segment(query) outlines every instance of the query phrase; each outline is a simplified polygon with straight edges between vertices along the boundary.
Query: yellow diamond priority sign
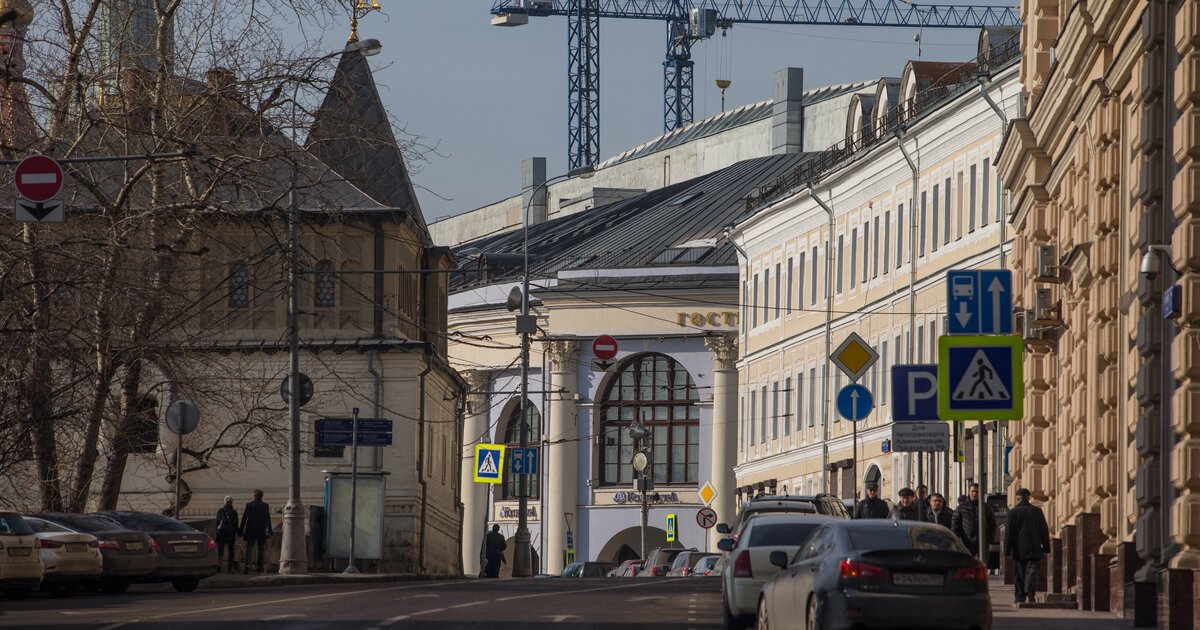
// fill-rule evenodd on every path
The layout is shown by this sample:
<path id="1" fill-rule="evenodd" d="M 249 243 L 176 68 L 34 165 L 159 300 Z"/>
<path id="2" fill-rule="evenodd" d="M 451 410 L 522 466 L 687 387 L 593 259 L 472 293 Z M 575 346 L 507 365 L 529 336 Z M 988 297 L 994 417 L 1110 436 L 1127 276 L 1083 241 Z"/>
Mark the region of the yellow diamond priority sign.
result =
<path id="1" fill-rule="evenodd" d="M 697 493 L 706 506 L 710 505 L 717 495 L 717 491 L 710 481 L 706 481 L 702 488 Z"/>
<path id="2" fill-rule="evenodd" d="M 856 333 L 852 332 L 835 351 L 830 358 L 834 363 L 851 381 L 856 383 L 879 358 L 878 353 Z"/>

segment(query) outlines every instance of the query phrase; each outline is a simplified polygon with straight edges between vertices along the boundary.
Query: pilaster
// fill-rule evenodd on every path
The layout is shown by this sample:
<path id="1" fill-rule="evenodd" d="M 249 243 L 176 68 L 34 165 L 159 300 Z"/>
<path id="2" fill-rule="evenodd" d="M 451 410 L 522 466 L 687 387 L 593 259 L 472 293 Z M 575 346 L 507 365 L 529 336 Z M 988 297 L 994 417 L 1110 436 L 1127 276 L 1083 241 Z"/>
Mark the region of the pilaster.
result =
<path id="1" fill-rule="evenodd" d="M 718 494 L 712 504 L 719 522 L 732 522 L 736 508 L 736 481 L 733 469 L 736 463 L 738 376 L 736 365 L 738 357 L 738 338 L 733 335 L 716 335 L 705 338 L 705 345 L 713 354 L 713 370 L 714 380 L 711 442 L 710 447 L 711 481 Z M 715 551 L 719 536 L 710 536 L 710 551 Z"/>

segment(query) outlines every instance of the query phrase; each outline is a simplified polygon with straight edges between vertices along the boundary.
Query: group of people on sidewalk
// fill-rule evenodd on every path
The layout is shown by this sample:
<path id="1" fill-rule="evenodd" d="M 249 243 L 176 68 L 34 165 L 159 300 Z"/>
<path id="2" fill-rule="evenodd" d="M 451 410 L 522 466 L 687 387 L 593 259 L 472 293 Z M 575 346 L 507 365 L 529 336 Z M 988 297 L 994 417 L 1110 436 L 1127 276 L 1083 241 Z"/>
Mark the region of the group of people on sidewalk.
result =
<path id="1" fill-rule="evenodd" d="M 960 496 L 957 508 L 951 508 L 942 494 L 928 492 L 926 485 L 920 485 L 916 492 L 906 486 L 898 492 L 899 502 L 891 506 L 878 497 L 878 484 L 868 483 L 866 487 L 867 498 L 857 503 L 853 515 L 854 519 L 885 519 L 908 520 L 935 523 L 951 530 L 971 553 L 985 563 L 987 557 L 979 557 L 980 535 L 986 535 L 985 541 L 994 540 L 996 535 L 996 516 L 993 508 L 985 502 L 983 513 L 979 510 L 979 484 L 970 484 L 967 496 Z M 1038 563 L 1049 550 L 1048 526 L 1042 509 L 1030 504 L 1030 490 L 1021 487 L 1016 493 L 1019 502 L 1008 511 L 1003 549 L 1013 558 L 1015 566 L 1014 579 L 1015 603 L 1035 600 Z"/>
<path id="2" fill-rule="evenodd" d="M 252 548 L 257 548 L 257 573 L 264 573 L 264 561 L 265 547 L 273 532 L 271 522 L 269 505 L 262 501 L 263 491 L 256 488 L 253 492 L 253 500 L 246 504 L 239 523 L 237 510 L 233 507 L 233 498 L 229 496 L 224 497 L 224 505 L 218 511 L 216 517 L 216 534 L 215 541 L 218 547 L 218 572 L 222 559 L 227 555 L 226 572 L 233 572 L 235 564 L 235 552 L 237 540 L 240 536 L 245 542 L 243 573 L 249 573 Z"/>

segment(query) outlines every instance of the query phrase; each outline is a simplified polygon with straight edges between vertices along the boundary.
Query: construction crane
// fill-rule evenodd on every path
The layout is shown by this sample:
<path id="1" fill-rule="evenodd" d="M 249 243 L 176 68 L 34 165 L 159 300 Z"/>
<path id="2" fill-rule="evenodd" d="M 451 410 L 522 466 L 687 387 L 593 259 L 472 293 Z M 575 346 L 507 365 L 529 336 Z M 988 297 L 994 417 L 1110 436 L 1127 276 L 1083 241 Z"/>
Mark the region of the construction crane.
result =
<path id="1" fill-rule="evenodd" d="M 599 159 L 599 22 L 601 18 L 660 20 L 666 22 L 666 53 L 664 63 L 664 133 L 693 121 L 693 64 L 690 48 L 697 42 L 713 36 L 717 28 L 726 29 L 737 23 L 808 25 L 903 26 L 926 28 L 978 28 L 986 26 L 1020 26 L 1019 14 L 1011 7 L 978 5 L 917 4 L 903 0 L 494 0 L 492 25 L 517 26 L 527 24 L 529 17 L 564 16 L 568 18 L 568 154 L 570 170 L 595 165 Z"/>

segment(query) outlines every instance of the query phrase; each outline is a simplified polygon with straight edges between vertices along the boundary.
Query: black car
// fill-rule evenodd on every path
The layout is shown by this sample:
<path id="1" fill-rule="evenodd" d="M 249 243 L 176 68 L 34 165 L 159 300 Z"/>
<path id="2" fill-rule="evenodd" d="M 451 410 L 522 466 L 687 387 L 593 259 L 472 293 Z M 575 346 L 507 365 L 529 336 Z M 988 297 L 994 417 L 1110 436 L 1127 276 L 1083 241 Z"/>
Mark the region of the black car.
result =
<path id="1" fill-rule="evenodd" d="M 100 512 L 95 515 L 113 520 L 129 529 L 148 533 L 151 538 L 151 544 L 157 553 L 157 566 L 153 572 L 138 581 L 161 582 L 170 582 L 177 592 L 190 592 L 196 590 L 201 579 L 214 575 L 218 572 L 218 560 L 215 542 L 207 534 L 173 518 L 151 513 L 150 512 Z"/>
<path id="2" fill-rule="evenodd" d="M 763 586 L 758 603 L 758 628 L 788 628 L 797 626 L 838 630 L 866 627 L 972 628 L 978 630 L 990 630 L 992 613 L 988 591 L 988 570 L 972 556 L 953 533 L 940 525 L 911 521 L 874 520 L 838 521 L 828 523 L 815 530 L 790 558 L 785 552 L 772 552 L 769 560 L 782 570 Z"/>
<path id="3" fill-rule="evenodd" d="M 125 592 L 133 581 L 138 581 L 150 575 L 156 569 L 157 561 L 150 536 L 143 532 L 131 529 L 103 516 L 67 513 L 44 513 L 29 515 L 34 518 L 44 520 L 74 532 L 91 534 L 96 537 L 103 560 L 102 573 L 97 582 L 86 582 L 86 586 L 98 586 L 104 593 L 117 594 Z"/>

